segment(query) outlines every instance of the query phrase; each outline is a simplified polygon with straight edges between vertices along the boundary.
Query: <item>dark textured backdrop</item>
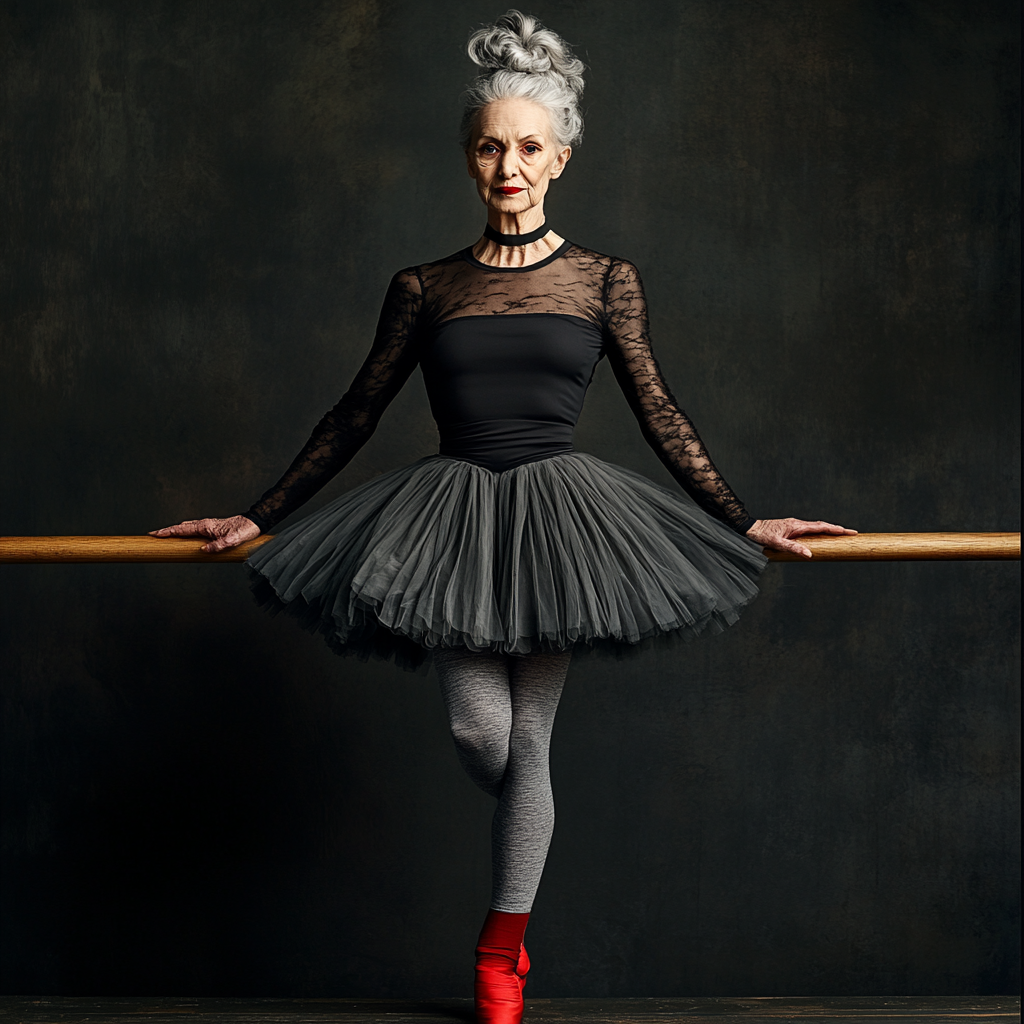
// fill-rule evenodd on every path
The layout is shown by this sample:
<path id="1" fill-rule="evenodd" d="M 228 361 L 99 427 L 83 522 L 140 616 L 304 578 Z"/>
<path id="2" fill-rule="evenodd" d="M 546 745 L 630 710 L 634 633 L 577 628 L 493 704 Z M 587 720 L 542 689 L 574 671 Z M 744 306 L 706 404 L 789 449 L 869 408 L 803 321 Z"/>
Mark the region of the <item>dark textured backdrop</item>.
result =
<path id="1" fill-rule="evenodd" d="M 454 140 L 467 32 L 503 9 L 479 2 L 39 0 L 2 4 L 2 531 L 15 534 L 136 533 L 186 517 L 236 513 L 275 478 L 360 363 L 390 273 L 472 242 L 483 221 Z M 581 47 L 589 65 L 587 136 L 548 204 L 551 221 L 567 237 L 638 262 L 649 290 L 656 346 L 668 376 L 729 479 L 756 514 L 826 517 L 867 530 L 1017 530 L 1017 4 L 1000 0 L 684 0 L 544 0 L 530 8 Z M 553 740 L 558 829 L 530 931 L 534 995 L 1004 993 L 1017 986 L 1016 743 L 1018 568 L 1015 564 L 773 565 L 761 598 L 732 632 L 691 646 L 684 661 L 575 662 Z M 459 773 L 433 680 L 334 658 L 319 641 L 253 607 L 239 566 L 4 566 L 3 595 L 2 991 L 19 993 L 468 994 L 472 943 L 488 897 L 487 800 Z M 319 500 L 433 449 L 436 439 L 418 379 L 396 401 L 375 438 Z M 577 434 L 580 448 L 667 480 L 603 368 Z"/>

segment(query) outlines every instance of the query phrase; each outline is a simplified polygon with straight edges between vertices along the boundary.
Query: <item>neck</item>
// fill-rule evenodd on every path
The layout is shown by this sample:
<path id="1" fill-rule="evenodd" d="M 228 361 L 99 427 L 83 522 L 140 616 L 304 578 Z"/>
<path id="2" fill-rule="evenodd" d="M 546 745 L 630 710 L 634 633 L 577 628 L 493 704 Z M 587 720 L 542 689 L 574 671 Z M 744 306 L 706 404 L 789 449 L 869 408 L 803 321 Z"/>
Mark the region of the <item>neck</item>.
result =
<path id="1" fill-rule="evenodd" d="M 507 235 L 526 234 L 538 229 L 545 221 L 543 203 L 518 213 L 505 213 L 488 208 L 488 224 L 496 232 Z"/>

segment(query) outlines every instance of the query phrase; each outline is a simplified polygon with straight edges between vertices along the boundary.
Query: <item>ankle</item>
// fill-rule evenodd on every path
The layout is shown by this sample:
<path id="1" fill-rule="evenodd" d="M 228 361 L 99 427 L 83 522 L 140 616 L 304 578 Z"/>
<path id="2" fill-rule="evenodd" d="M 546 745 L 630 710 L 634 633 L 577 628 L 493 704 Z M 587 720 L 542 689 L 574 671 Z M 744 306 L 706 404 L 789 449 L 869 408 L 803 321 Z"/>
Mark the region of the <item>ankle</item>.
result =
<path id="1" fill-rule="evenodd" d="M 529 918 L 529 913 L 511 913 L 490 909 L 483 924 L 477 943 L 477 952 L 496 955 L 504 955 L 514 960 L 518 958 L 519 952 L 523 944 L 524 937 Z"/>

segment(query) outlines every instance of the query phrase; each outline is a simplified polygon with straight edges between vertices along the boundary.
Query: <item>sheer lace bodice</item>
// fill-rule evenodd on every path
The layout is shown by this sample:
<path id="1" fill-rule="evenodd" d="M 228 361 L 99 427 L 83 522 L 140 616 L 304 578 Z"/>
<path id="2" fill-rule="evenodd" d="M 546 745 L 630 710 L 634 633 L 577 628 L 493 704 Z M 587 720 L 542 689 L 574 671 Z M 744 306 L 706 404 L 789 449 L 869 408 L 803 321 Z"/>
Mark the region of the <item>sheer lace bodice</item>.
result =
<path id="1" fill-rule="evenodd" d="M 755 522 L 715 468 L 692 422 L 673 397 L 661 373 L 651 347 L 645 297 L 638 272 L 632 264 L 566 242 L 547 259 L 523 268 L 494 268 L 476 261 L 466 249 L 440 261 L 404 270 L 394 276 L 387 291 L 371 350 L 347 392 L 323 417 L 282 478 L 244 514 L 265 531 L 301 505 L 343 468 L 372 434 L 387 406 L 422 361 L 435 416 L 441 424 L 439 409 L 453 406 L 436 374 L 443 362 L 430 361 L 430 344 L 443 332 L 472 327 L 455 320 L 501 317 L 501 326 L 509 327 L 516 316 L 535 317 L 534 324 L 568 324 L 585 345 L 595 338 L 591 354 L 581 353 L 586 376 L 578 381 L 580 403 L 596 361 L 605 354 L 645 437 L 677 481 L 702 509 L 742 533 Z M 559 413 L 560 420 L 575 422 L 571 409 Z"/>

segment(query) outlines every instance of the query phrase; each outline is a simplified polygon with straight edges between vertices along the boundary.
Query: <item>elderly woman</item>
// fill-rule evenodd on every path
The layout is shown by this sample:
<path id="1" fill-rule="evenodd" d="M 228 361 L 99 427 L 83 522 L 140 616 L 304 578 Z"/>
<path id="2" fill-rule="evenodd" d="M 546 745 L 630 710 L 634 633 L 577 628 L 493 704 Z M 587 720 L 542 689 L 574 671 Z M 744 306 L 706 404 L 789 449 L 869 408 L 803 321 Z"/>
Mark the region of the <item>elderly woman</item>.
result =
<path id="1" fill-rule="evenodd" d="M 675 402 L 653 357 L 641 280 L 634 265 L 563 239 L 545 222 L 544 203 L 551 182 L 562 176 L 583 128 L 579 108 L 583 66 L 564 41 L 528 16 L 512 11 L 470 38 L 469 55 L 484 71 L 469 90 L 461 132 L 469 174 L 488 213 L 483 235 L 475 244 L 443 259 L 399 271 L 390 282 L 371 350 L 348 391 L 320 422 L 283 477 L 241 516 L 193 521 L 155 531 L 155 535 L 208 537 L 204 551 L 220 551 L 267 532 L 324 486 L 369 439 L 388 404 L 419 365 L 440 434 L 439 453 L 371 480 L 282 532 L 248 560 L 257 594 L 266 603 L 295 612 L 341 653 L 379 654 L 413 668 L 433 658 L 459 758 L 471 780 L 498 800 L 492 827 L 493 898 L 476 948 L 476 1007 L 480 1022 L 508 1024 L 522 1020 L 522 991 L 529 965 L 522 939 L 548 851 L 554 817 L 548 770 L 549 737 L 571 653 L 577 645 L 627 648 L 652 637 L 679 637 L 723 629 L 758 592 L 754 581 L 765 563 L 762 546 L 811 556 L 799 535 L 855 532 L 825 522 L 757 519 L 747 511 L 716 469 L 691 421 Z M 605 356 L 646 438 L 688 497 L 573 449 L 572 434 L 596 365 Z"/>

